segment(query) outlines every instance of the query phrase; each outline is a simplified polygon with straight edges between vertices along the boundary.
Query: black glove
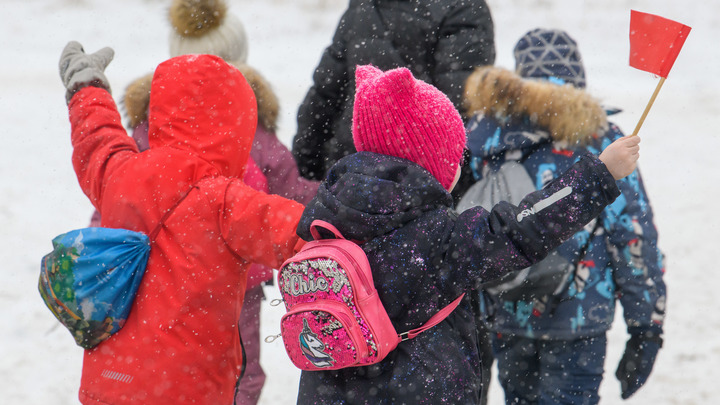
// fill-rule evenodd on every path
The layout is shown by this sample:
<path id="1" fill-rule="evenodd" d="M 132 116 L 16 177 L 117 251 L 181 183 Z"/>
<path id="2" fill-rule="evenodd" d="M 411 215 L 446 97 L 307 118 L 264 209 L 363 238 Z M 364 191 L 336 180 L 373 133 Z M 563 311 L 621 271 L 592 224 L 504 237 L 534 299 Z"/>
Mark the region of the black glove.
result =
<path id="1" fill-rule="evenodd" d="M 115 52 L 109 47 L 104 48 L 93 54 L 85 54 L 84 50 L 81 44 L 72 40 L 66 46 L 62 52 L 59 63 L 59 70 L 61 79 L 66 89 L 66 100 L 68 103 L 74 94 L 79 90 L 85 87 L 89 86 L 100 87 L 110 92 L 110 86 L 108 81 L 104 74 L 104 70 L 113 58 Z"/>
<path id="2" fill-rule="evenodd" d="M 624 400 L 633 395 L 647 380 L 650 374 L 659 350 L 662 346 L 663 340 L 661 336 L 662 328 L 654 328 L 650 330 L 633 330 L 633 328 L 628 328 L 631 336 L 626 345 L 625 351 L 621 359 L 615 374 L 621 385 L 621 395 Z"/>

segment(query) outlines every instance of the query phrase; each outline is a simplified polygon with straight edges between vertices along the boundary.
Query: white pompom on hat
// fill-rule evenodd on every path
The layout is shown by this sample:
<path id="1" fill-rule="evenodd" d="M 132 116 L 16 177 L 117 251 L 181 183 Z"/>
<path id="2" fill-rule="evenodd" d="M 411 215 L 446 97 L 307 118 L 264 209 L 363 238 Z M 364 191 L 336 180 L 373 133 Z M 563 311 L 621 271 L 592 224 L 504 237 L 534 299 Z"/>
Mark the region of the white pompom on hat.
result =
<path id="1" fill-rule="evenodd" d="M 173 29 L 170 35 L 169 45 L 171 57 L 189 54 L 210 54 L 218 56 L 229 62 L 246 63 L 248 54 L 248 47 L 247 36 L 243 25 L 237 17 L 227 12 L 227 4 L 222 0 L 174 0 L 169 10 L 169 19 Z"/>

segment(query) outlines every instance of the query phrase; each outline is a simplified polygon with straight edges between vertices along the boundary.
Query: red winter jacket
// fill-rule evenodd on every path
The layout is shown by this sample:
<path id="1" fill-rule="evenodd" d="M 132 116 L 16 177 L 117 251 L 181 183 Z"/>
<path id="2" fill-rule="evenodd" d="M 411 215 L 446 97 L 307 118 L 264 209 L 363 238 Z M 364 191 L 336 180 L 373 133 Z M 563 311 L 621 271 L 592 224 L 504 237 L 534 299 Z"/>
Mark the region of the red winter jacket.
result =
<path id="1" fill-rule="evenodd" d="M 246 171 L 243 177 L 244 182 L 253 189 L 269 193 L 268 180 L 261 170 L 254 161 L 251 154 L 248 158 L 246 167 Z M 246 290 L 256 287 L 273 278 L 273 269 L 263 265 L 254 263 L 249 266 L 246 284 Z"/>
<path id="2" fill-rule="evenodd" d="M 73 148 L 73 164 L 83 191 L 102 215 L 102 226 L 127 229 L 150 233 L 163 215 L 194 185 L 187 198 L 175 209 L 154 241 L 145 275 L 126 323 L 120 331 L 92 350 L 85 350 L 79 398 L 85 404 L 232 404 L 236 381 L 240 377 L 242 358 L 237 324 L 244 295 L 247 270 L 251 261 L 276 268 L 292 254 L 297 240 L 296 227 L 303 209 L 301 204 L 253 190 L 241 181 L 256 127 L 256 104 L 253 93 L 240 72 L 213 55 L 189 55 L 171 59 L 159 65 L 153 78 L 150 103 L 149 150 L 139 153 L 135 143 L 124 130 L 116 105 L 108 91 L 92 87 L 84 88 L 73 97 L 69 105 Z"/>

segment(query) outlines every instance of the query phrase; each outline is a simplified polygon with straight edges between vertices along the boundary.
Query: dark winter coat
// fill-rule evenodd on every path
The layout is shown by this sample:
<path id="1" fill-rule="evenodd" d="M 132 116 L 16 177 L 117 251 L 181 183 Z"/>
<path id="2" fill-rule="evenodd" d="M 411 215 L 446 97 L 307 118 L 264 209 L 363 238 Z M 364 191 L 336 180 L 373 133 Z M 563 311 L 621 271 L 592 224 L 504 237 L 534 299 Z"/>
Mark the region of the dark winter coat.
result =
<path id="1" fill-rule="evenodd" d="M 246 274 L 251 262 L 275 268 L 291 255 L 298 240 L 295 230 L 304 206 L 298 203 L 254 190 L 241 181 L 249 155 L 256 123 L 256 103 L 251 89 L 240 73 L 216 57 L 192 55 L 172 59 L 159 65 L 154 74 L 149 120 L 149 149 L 140 153 L 135 141 L 127 135 L 112 97 L 106 90 L 95 87 L 84 88 L 75 94 L 69 104 L 73 151 L 73 165 L 83 191 L 102 216 L 102 226 L 149 233 L 180 198 L 187 196 L 174 210 L 153 242 L 146 271 L 127 320 L 122 329 L 92 350 L 85 350 L 79 398 L 83 404 L 231 404 L 243 359 L 237 324 L 245 292 Z"/>
<path id="2" fill-rule="evenodd" d="M 330 167 L 340 158 L 355 151 L 351 131 L 351 124 L 355 86 L 355 69 L 356 65 L 371 64 L 383 70 L 399 67 L 408 67 L 416 78 L 433 85 L 446 94 L 460 111 L 465 80 L 476 66 L 494 64 L 495 56 L 493 22 L 485 0 L 352 0 L 340 21 L 330 46 L 325 50 L 313 76 L 313 84 L 300 107 L 297 116 L 298 127 L 292 149 L 302 175 L 307 178 L 322 180 Z"/>
<path id="3" fill-rule="evenodd" d="M 616 183 L 623 194 L 599 215 L 597 227 L 592 223 L 558 248 L 557 252 L 574 268 L 571 281 L 557 306 L 547 307 L 543 299 L 531 301 L 505 301 L 493 296 L 485 310 L 489 327 L 497 332 L 541 339 L 573 339 L 601 334 L 608 330 L 613 320 L 617 297 L 622 304 L 627 327 L 644 329 L 661 327 L 665 310 L 665 285 L 662 278 L 664 270 L 663 257 L 657 246 L 658 235 L 653 222 L 653 213 L 638 170 Z M 511 159 L 522 162 L 536 188 L 541 189 L 550 181 L 558 177 L 583 155 L 589 152 L 598 155 L 609 144 L 623 135 L 617 126 L 609 122 L 600 104 L 583 90 L 544 81 L 524 80 L 513 73 L 499 68 L 485 68 L 472 75 L 468 83 L 468 98 L 476 113 L 468 125 L 468 143 L 473 159 L 474 173 L 480 178 L 488 171 Z"/>
<path id="4" fill-rule="evenodd" d="M 502 202 L 489 212 L 481 208 L 471 209 L 458 216 L 454 213 L 451 196 L 428 171 L 408 160 L 367 152 L 360 152 L 342 159 L 333 167 L 304 212 L 297 232 L 304 240 L 312 239 L 308 227 L 315 218 L 333 223 L 346 238 L 360 241 L 368 257 L 379 296 L 397 331 L 401 332 L 421 326 L 434 314 L 459 296 L 472 290 L 478 281 L 494 279 L 510 270 L 522 268 L 544 257 L 546 253 L 598 215 L 619 194 L 613 179 L 602 162 L 591 156 L 583 158 L 560 179 L 541 191 L 531 194 L 517 206 Z M 375 404 L 474 404 L 479 402 L 481 383 L 475 319 L 468 296 L 446 320 L 412 340 L 403 342 L 378 365 L 331 371 L 302 372 L 298 404 L 370 403 Z M 571 193 L 542 209 L 535 204 L 552 201 L 563 192 Z"/>

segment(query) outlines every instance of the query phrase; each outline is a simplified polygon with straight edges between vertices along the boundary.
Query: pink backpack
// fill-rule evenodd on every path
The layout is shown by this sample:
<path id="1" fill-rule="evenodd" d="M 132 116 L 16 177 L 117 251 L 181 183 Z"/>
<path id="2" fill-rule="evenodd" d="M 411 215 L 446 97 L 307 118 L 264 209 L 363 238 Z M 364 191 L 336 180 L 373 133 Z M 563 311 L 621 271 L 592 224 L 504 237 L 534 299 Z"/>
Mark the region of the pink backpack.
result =
<path id="1" fill-rule="evenodd" d="M 346 240 L 334 226 L 324 221 L 314 220 L 310 228 L 314 241 L 308 242 L 300 251 L 281 266 L 278 278 L 279 286 L 287 311 L 281 320 L 281 333 L 287 353 L 294 364 L 300 369 L 310 371 L 339 369 L 356 366 L 363 366 L 379 362 L 402 341 L 411 339 L 445 319 L 459 304 L 464 294 L 434 315 L 421 327 L 399 334 L 395 330 L 377 294 L 368 260 L 362 248 L 352 241 Z M 335 234 L 335 239 L 321 239 L 319 227 Z"/>

